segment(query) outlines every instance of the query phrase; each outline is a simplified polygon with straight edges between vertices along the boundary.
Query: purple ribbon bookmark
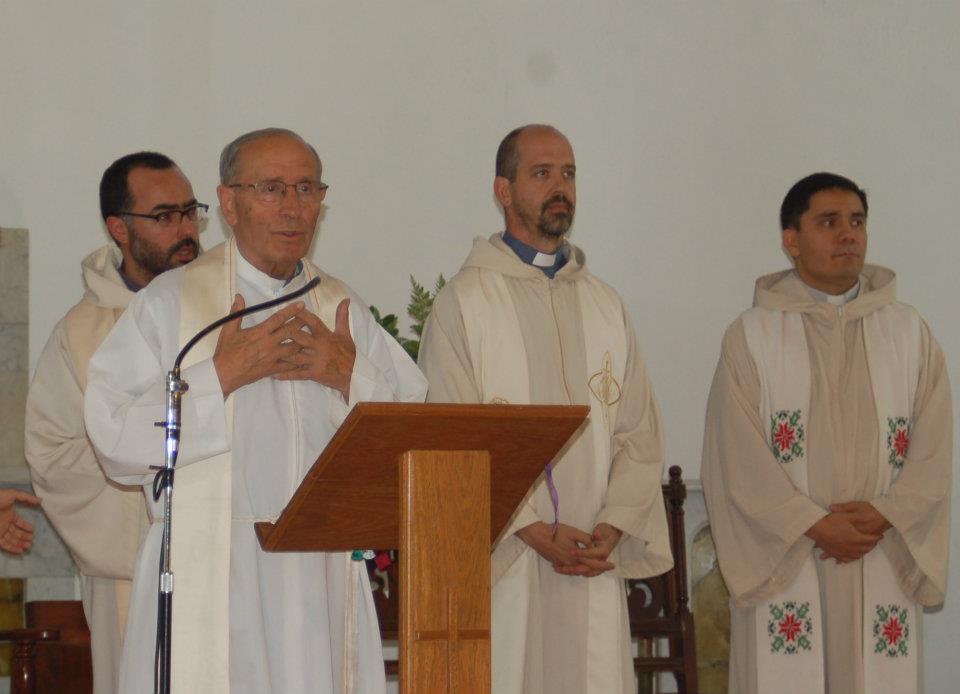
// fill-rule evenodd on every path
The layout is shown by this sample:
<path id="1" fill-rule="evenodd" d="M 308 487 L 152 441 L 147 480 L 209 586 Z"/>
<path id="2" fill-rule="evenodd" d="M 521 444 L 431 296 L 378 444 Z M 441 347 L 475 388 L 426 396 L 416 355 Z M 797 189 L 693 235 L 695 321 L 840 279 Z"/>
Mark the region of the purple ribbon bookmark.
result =
<path id="1" fill-rule="evenodd" d="M 546 480 L 550 495 L 554 512 L 554 519 L 551 528 L 551 532 L 554 536 L 557 531 L 559 523 L 559 495 L 553 479 L 551 463 L 547 463 L 545 468 Z"/>

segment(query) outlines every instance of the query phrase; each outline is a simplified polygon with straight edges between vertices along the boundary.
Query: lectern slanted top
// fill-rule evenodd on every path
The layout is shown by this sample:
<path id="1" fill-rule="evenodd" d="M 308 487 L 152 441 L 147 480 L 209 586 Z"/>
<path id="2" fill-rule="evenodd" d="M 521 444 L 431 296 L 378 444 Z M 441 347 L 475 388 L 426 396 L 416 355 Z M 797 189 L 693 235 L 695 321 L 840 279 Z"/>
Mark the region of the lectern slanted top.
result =
<path id="1" fill-rule="evenodd" d="M 358 403 L 315 463 L 276 522 L 255 524 L 262 547 L 268 551 L 348 551 L 358 548 L 392 549 L 399 546 L 399 468 L 400 455 L 408 451 L 489 451 L 491 484 L 490 543 L 498 536 L 535 480 L 581 425 L 590 409 L 585 406 Z"/>

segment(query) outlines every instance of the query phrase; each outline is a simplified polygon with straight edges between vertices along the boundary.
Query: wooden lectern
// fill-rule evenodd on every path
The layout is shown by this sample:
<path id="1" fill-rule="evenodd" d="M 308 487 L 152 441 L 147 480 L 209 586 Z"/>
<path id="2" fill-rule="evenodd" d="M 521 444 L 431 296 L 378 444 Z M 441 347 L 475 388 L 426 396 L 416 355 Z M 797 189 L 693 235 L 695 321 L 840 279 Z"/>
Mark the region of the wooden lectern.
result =
<path id="1" fill-rule="evenodd" d="M 360 403 L 355 406 L 275 523 L 256 523 L 256 533 L 266 551 L 348 551 L 358 548 L 400 549 L 400 651 L 399 674 L 400 694 L 490 694 L 490 549 L 535 481 L 586 418 L 587 406 L 483 405 Z"/>

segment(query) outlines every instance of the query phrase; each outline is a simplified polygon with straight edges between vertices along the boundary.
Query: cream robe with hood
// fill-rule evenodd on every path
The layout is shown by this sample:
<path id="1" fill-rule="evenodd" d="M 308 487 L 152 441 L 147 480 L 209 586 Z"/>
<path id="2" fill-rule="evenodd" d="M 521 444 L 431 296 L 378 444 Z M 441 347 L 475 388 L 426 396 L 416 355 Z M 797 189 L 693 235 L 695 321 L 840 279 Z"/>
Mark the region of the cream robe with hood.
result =
<path id="1" fill-rule="evenodd" d="M 118 270 L 123 256 L 112 242 L 87 256 L 81 264 L 85 295 L 57 324 L 42 353 L 26 401 L 25 452 L 36 494 L 43 499 L 43 510 L 67 546 L 80 571 L 84 610 L 90 627 L 96 694 L 110 694 L 116 690 L 121 647 L 135 557 L 148 520 L 141 488 L 124 486 L 107 479 L 89 442 L 83 420 L 83 398 L 88 360 L 135 295 L 125 284 Z"/>
<path id="2" fill-rule="evenodd" d="M 493 379 L 517 393 L 525 393 L 532 404 L 591 404 L 590 420 L 554 462 L 560 521 L 589 533 L 601 521 L 625 532 L 610 558 L 618 569 L 593 579 L 563 576 L 514 535 L 515 531 L 538 520 L 551 524 L 554 511 L 543 476 L 499 539 L 492 554 L 493 604 L 493 690 L 499 694 L 577 694 L 635 692 L 623 578 L 656 575 L 672 566 L 661 487 L 663 456 L 659 413 L 632 326 L 616 293 L 587 272 L 582 251 L 570 245 L 568 262 L 551 281 L 536 267 L 526 265 L 497 233 L 488 240 L 478 238 L 463 268 L 438 295 L 424 331 L 419 360 L 429 383 L 428 401 L 480 403 L 507 400 L 514 404 L 526 404 L 485 388 Z M 606 410 L 593 393 L 602 392 L 602 374 L 620 374 L 608 383 Z M 608 459 L 597 460 L 595 436 L 604 436 Z M 587 360 L 590 353 L 615 355 L 610 359 Z M 515 373 L 525 382 L 510 386 Z M 506 376 L 490 377 L 489 372 L 506 372 Z"/>
<path id="3" fill-rule="evenodd" d="M 740 318 L 726 332 L 707 407 L 702 476 L 720 567 L 731 594 L 730 692 L 756 693 L 756 642 L 754 606 L 791 583 L 814 545 L 803 533 L 828 512 L 829 504 L 850 501 L 868 501 L 893 524 L 875 550 L 887 556 L 905 592 L 922 607 L 943 602 L 947 570 L 952 443 L 951 397 L 943 355 L 925 323 L 921 322 L 920 371 L 914 406 L 909 449 L 900 475 L 884 495 L 871 499 L 877 478 L 879 427 L 864 342 L 863 316 L 895 301 L 895 275 L 889 269 L 866 265 L 861 276 L 859 297 L 841 307 L 814 300 L 793 270 L 759 278 L 753 305 L 801 314 L 809 352 L 811 398 L 806 438 L 810 496 L 799 493 L 776 461 L 768 445 L 767 426 L 760 418 L 760 383 Z M 818 559 L 816 563 L 822 606 L 827 694 L 863 694 L 862 560 L 844 564 Z"/>

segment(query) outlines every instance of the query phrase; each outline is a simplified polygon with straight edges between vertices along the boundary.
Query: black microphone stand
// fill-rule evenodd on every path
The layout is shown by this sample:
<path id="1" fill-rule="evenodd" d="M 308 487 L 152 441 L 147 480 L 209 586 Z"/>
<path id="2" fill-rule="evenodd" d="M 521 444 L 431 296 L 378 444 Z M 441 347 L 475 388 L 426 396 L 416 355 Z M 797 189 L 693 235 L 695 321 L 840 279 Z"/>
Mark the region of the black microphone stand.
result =
<path id="1" fill-rule="evenodd" d="M 181 420 L 181 398 L 190 386 L 180 378 L 181 362 L 192 347 L 212 331 L 233 320 L 239 319 L 246 315 L 278 305 L 304 295 L 321 282 L 317 276 L 300 289 L 275 299 L 233 312 L 209 325 L 194 336 L 180 351 L 166 379 L 166 419 L 155 425 L 166 429 L 163 467 L 150 466 L 158 470 L 153 483 L 153 494 L 155 502 L 163 495 L 163 526 L 159 569 L 157 637 L 155 657 L 154 694 L 170 694 L 171 675 L 172 614 L 174 575 L 170 568 L 172 505 L 174 474 L 179 448 Z"/>

